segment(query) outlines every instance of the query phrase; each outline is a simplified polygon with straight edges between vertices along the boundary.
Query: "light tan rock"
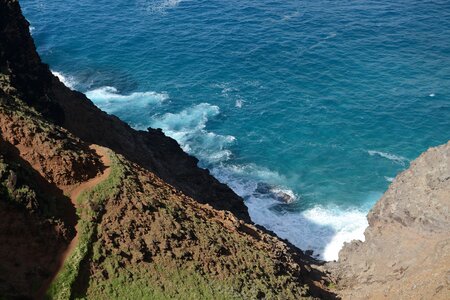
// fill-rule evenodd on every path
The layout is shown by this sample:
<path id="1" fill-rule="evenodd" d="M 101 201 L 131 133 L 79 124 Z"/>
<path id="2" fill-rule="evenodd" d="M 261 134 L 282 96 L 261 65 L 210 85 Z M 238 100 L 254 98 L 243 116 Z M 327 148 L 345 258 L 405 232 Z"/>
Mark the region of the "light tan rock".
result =
<path id="1" fill-rule="evenodd" d="M 369 225 L 365 232 L 366 241 L 346 244 L 339 254 L 339 261 L 330 266 L 338 278 L 340 293 L 344 299 L 450 299 L 450 142 L 444 145 L 430 149 L 424 153 L 411 164 L 410 168 L 399 175 L 368 215 Z"/>

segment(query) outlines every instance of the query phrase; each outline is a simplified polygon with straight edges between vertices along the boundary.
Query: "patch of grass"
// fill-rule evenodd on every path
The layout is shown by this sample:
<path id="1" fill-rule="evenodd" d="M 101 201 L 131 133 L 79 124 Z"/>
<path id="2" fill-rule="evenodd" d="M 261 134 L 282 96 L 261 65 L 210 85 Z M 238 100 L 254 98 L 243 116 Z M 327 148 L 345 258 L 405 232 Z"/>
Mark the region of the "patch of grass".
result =
<path id="1" fill-rule="evenodd" d="M 145 269 L 130 268 L 119 270 L 114 262 L 115 257 L 108 257 L 105 262 L 107 271 L 109 276 L 108 280 L 91 280 L 87 297 L 78 299 L 153 299 L 157 300 L 162 299 L 215 299 L 219 300 L 234 299 L 242 299 L 244 297 L 230 286 L 213 279 L 209 280 L 197 273 L 170 267 L 171 263 L 163 264 L 154 264 L 150 265 Z"/>
<path id="2" fill-rule="evenodd" d="M 80 264 L 87 254 L 92 243 L 92 238 L 95 232 L 96 224 L 95 222 L 101 210 L 102 203 L 119 192 L 119 188 L 124 175 L 124 169 L 120 164 L 116 155 L 109 151 L 111 162 L 111 172 L 108 178 L 90 190 L 83 192 L 77 200 L 78 204 L 77 214 L 79 215 L 78 234 L 78 244 L 73 252 L 66 261 L 62 269 L 56 279 L 54 280 L 46 294 L 46 299 L 70 299 L 72 291 L 72 286 L 76 279 L 80 270 Z"/>

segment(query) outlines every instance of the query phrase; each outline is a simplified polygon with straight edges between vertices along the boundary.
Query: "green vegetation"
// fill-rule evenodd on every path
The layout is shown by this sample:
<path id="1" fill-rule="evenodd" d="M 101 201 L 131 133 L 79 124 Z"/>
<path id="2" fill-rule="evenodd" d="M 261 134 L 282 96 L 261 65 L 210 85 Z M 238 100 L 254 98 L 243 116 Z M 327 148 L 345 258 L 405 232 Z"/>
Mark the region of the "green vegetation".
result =
<path id="1" fill-rule="evenodd" d="M 78 227 L 79 233 L 79 237 L 78 244 L 73 252 L 67 260 L 59 274 L 50 287 L 46 295 L 48 299 L 70 299 L 72 292 L 72 286 L 77 278 L 82 260 L 86 257 L 92 244 L 92 239 L 96 230 L 96 222 L 103 202 L 117 194 L 124 175 L 123 168 L 118 162 L 117 156 L 109 151 L 111 162 L 111 171 L 110 175 L 107 179 L 88 191 L 83 192 L 77 200 L 78 204 L 77 213 L 79 217 Z"/>
<path id="2" fill-rule="evenodd" d="M 217 280 L 208 280 L 196 273 L 169 267 L 170 261 L 167 265 L 161 265 L 153 264 L 147 269 L 142 268 L 139 270 L 130 266 L 125 270 L 118 272 L 118 268 L 112 266 L 106 271 L 113 276 L 107 280 L 94 280 L 90 282 L 89 291 L 89 299 L 191 299 L 241 299 L 244 297 L 236 292 L 229 286 Z M 107 264 L 111 264 L 116 258 L 109 258 Z M 77 298 L 80 299 L 88 299 L 86 298 Z"/>
<path id="3" fill-rule="evenodd" d="M 159 185 L 153 181 L 144 182 L 138 177 L 139 172 L 126 162 L 121 162 L 125 176 L 122 181 L 120 195 L 117 200 L 128 205 L 123 210 L 131 209 L 129 216 L 120 213 L 120 225 L 107 222 L 97 226 L 97 238 L 93 242 L 90 263 L 92 272 L 86 291 L 75 291 L 71 294 L 77 299 L 263 299 L 299 299 L 308 294 L 308 287 L 300 283 L 290 269 L 282 270 L 283 266 L 272 257 L 265 246 L 257 245 L 252 237 L 225 230 L 222 224 L 206 219 L 187 203 L 174 196 L 168 186 Z M 139 239 L 146 239 L 160 247 L 141 249 L 150 245 L 133 247 Z M 151 210 L 153 214 L 146 214 L 146 222 L 140 218 L 141 212 Z M 231 250 L 230 254 L 218 255 L 224 246 Z M 103 237 L 117 234 L 117 238 L 110 239 L 106 245 Z M 163 243 L 168 243 L 166 250 L 160 250 Z M 139 220 L 140 227 L 134 227 L 135 221 Z M 140 210 L 132 210 L 136 203 Z M 137 231 L 145 232 L 140 238 Z"/>
<path id="4" fill-rule="evenodd" d="M 204 217 L 190 203 L 182 201 L 173 194 L 170 187 L 151 180 L 143 182 L 138 170 L 118 156 L 110 152 L 111 168 L 109 177 L 90 190 L 85 191 L 78 197 L 78 243 L 47 292 L 46 299 L 205 299 L 298 299 L 307 293 L 308 288 L 295 281 L 290 269 L 279 271 L 282 266 L 274 260 L 263 245 L 256 246 L 252 237 L 224 230 L 223 225 Z M 139 238 L 150 239 L 160 245 L 166 241 L 170 244 L 168 252 L 154 249 L 141 250 L 121 245 L 105 244 L 102 238 L 108 226 L 121 230 L 111 232 L 129 241 L 129 224 L 117 224 L 101 223 L 107 201 L 115 199 L 127 204 L 127 210 L 139 203 L 141 208 L 132 212 L 127 220 L 131 222 L 143 211 L 151 211 L 145 216 L 153 221 L 141 223 L 139 229 L 147 232 Z M 85 267 L 95 271 L 90 276 L 85 290 L 79 290 L 78 280 L 79 274 L 85 274 Z M 7 178 L 10 170 L 0 158 L 0 178 Z M 17 194 L 25 195 L 30 193 L 29 187 L 19 187 Z M 143 258 L 148 250 L 150 257 Z M 230 254 L 216 255 L 224 251 Z M 132 261 L 137 257 L 139 261 Z"/>

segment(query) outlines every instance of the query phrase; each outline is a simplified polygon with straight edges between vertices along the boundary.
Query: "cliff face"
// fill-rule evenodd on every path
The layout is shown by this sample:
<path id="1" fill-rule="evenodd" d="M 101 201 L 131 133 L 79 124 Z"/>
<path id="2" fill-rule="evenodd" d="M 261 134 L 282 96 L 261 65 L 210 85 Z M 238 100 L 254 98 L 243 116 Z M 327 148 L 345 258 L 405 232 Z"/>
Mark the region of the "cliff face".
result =
<path id="1" fill-rule="evenodd" d="M 166 136 L 160 131 L 149 128 L 147 132 L 134 130 L 119 119 L 103 112 L 81 93 L 71 90 L 63 85 L 50 71 L 47 65 L 41 63 L 28 29 L 28 23 L 21 13 L 18 1 L 11 1 L 2 0 L 2 5 L 0 13 L 0 68 L 2 75 L 1 83 L 4 89 L 9 89 L 7 93 L 14 93 L 39 112 L 48 120 L 66 129 L 78 137 L 89 143 L 95 143 L 110 148 L 116 152 L 125 155 L 128 159 L 153 172 L 170 184 L 202 203 L 207 203 L 218 209 L 231 211 L 244 221 L 251 222 L 247 209 L 242 199 L 238 196 L 227 186 L 217 181 L 208 171 L 197 166 L 198 160 L 182 151 L 177 142 Z"/>
<path id="2" fill-rule="evenodd" d="M 366 241 L 347 244 L 339 254 L 339 262 L 332 267 L 339 278 L 344 298 L 355 299 L 447 299 L 450 295 L 450 142 L 444 145 L 430 149 L 424 153 L 411 164 L 410 168 L 399 175 L 368 215 L 369 225 L 365 233 Z"/>

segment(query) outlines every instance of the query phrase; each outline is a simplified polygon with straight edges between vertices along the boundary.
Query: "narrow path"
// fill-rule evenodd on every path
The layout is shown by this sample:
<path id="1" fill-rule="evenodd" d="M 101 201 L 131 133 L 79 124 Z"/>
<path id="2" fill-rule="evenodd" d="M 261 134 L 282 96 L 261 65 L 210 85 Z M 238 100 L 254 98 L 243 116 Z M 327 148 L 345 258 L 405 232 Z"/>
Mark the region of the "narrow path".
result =
<path id="1" fill-rule="evenodd" d="M 103 173 L 94 178 L 82 183 L 78 185 L 70 191 L 70 200 L 76 209 L 78 206 L 77 200 L 82 193 L 87 190 L 91 189 L 105 180 L 109 177 L 111 170 L 111 163 L 110 158 L 107 152 L 109 149 L 96 145 L 91 145 L 90 148 L 96 151 L 96 152 L 100 157 L 103 164 L 105 168 L 103 171 Z M 75 236 L 69 244 L 67 248 L 59 255 L 57 264 L 56 269 L 53 275 L 43 286 L 38 292 L 37 299 L 43 299 L 47 290 L 55 279 L 62 269 L 67 258 L 69 258 L 73 251 L 76 247 L 78 243 L 79 237 L 79 233 L 78 222 L 75 228 L 76 233 Z"/>

